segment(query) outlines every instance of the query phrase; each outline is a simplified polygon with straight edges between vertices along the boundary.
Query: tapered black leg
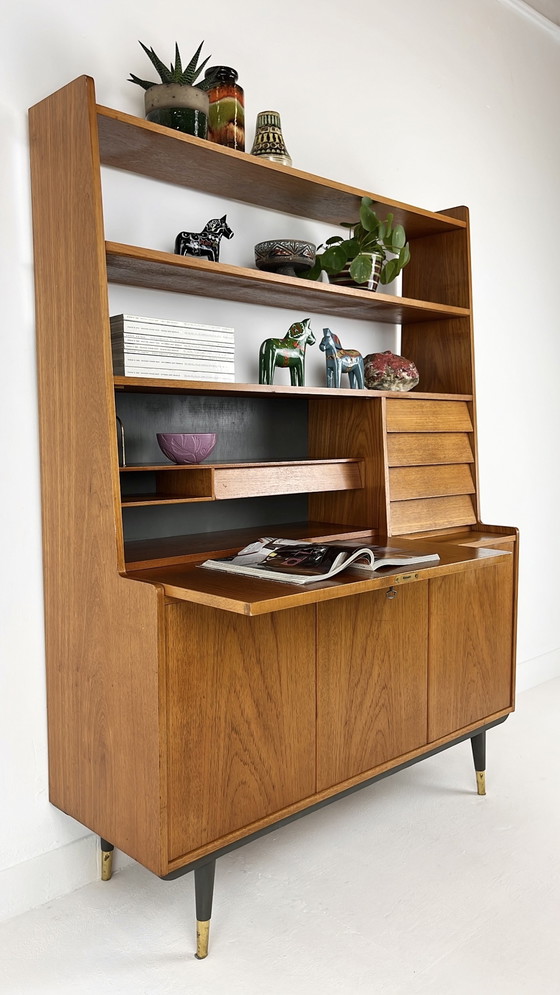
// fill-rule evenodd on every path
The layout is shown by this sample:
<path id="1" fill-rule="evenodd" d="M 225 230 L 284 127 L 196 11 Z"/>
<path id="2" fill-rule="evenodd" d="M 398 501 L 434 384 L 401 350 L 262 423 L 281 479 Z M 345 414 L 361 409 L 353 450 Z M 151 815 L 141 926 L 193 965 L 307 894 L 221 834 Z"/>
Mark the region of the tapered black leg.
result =
<path id="1" fill-rule="evenodd" d="M 195 881 L 195 894 L 197 929 L 197 947 L 195 956 L 199 959 L 204 959 L 208 954 L 209 929 L 211 916 L 215 874 L 216 858 L 194 869 Z"/>
<path id="2" fill-rule="evenodd" d="M 114 846 L 103 838 L 100 838 L 101 856 L 101 879 L 104 881 L 110 880 L 112 876 L 112 865 Z"/>
<path id="3" fill-rule="evenodd" d="M 471 743 L 477 783 L 477 791 L 479 795 L 486 795 L 486 789 L 485 775 L 486 771 L 486 732 L 483 731 L 471 737 Z"/>

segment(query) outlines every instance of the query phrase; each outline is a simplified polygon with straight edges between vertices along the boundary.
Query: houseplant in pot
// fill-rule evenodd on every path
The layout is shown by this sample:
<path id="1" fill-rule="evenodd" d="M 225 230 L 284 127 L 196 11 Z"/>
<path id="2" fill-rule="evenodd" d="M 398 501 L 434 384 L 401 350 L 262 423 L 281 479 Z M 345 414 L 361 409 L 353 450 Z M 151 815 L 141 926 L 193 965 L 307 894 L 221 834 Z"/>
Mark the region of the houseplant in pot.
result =
<path id="1" fill-rule="evenodd" d="M 374 291 L 380 283 L 385 285 L 393 281 L 409 261 L 410 252 L 404 228 L 401 224 L 393 224 L 393 215 L 389 214 L 382 222 L 372 208 L 373 200 L 362 196 L 359 222 L 341 224 L 352 231 L 349 237 L 333 236 L 317 252 L 315 265 L 303 276 L 308 279 L 320 279 L 322 270 L 326 272 L 330 282 L 351 286 L 363 286 Z"/>
<path id="2" fill-rule="evenodd" d="M 210 57 L 207 57 L 199 66 L 198 62 L 204 41 L 200 44 L 187 66 L 183 68 L 178 45 L 175 45 L 175 62 L 168 66 L 161 61 L 153 49 L 149 49 L 143 43 L 139 42 L 142 48 L 159 74 L 161 82 L 143 80 L 131 73 L 129 81 L 141 86 L 145 91 L 145 116 L 149 121 L 202 138 L 206 138 L 209 101 L 207 91 L 214 83 L 214 76 L 209 74 L 197 82 Z"/>

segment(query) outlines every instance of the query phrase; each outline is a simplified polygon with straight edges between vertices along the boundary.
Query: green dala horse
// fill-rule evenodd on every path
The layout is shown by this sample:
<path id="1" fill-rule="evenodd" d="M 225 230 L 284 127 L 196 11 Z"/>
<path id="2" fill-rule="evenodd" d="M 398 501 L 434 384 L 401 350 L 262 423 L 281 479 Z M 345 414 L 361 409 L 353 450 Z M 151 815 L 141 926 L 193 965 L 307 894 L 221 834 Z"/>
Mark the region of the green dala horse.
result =
<path id="1" fill-rule="evenodd" d="M 304 386 L 305 380 L 305 350 L 307 344 L 313 345 L 316 340 L 310 326 L 310 318 L 302 321 L 293 323 L 283 339 L 270 338 L 265 340 L 260 347 L 259 360 L 259 384 L 272 384 L 276 367 L 290 369 L 290 381 L 292 386 Z"/>

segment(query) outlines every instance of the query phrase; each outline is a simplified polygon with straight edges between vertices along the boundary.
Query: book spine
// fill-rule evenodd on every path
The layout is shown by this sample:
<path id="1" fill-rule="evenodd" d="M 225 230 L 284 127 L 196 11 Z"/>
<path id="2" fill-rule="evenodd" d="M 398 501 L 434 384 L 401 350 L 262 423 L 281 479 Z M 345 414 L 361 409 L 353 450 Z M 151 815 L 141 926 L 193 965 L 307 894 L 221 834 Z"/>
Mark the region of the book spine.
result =
<path id="1" fill-rule="evenodd" d="M 148 319 L 121 320 L 121 315 L 110 319 L 111 330 L 112 334 L 122 334 L 126 332 L 133 332 L 137 334 L 159 336 L 163 334 L 188 339 L 194 338 L 208 341 L 222 341 L 234 343 L 234 330 L 225 326 L 209 326 L 161 321 L 152 321 Z"/>
<path id="2" fill-rule="evenodd" d="M 143 368 L 137 369 L 127 368 L 126 372 L 118 369 L 114 371 L 114 376 L 124 376 L 136 378 L 144 378 L 168 380 L 181 380 L 195 382 L 204 382 L 235 383 L 235 377 L 233 374 L 223 373 L 189 372 L 177 370 L 167 371 L 160 368 L 156 369 Z"/>
<path id="3" fill-rule="evenodd" d="M 123 353 L 162 353 L 172 355 L 183 355 L 188 356 L 197 355 L 234 357 L 234 346 L 225 343 L 221 344 L 208 344 L 201 341 L 189 343 L 170 338 L 138 337 L 128 336 L 123 340 L 112 340 L 113 351 Z"/>
<path id="4" fill-rule="evenodd" d="M 137 355 L 130 357 L 125 355 L 122 360 L 116 359 L 116 365 L 127 370 L 131 368 L 148 368 L 155 369 L 160 368 L 169 370 L 174 369 L 187 371 L 216 372 L 234 373 L 234 362 L 198 359 L 189 359 L 164 356 Z"/>

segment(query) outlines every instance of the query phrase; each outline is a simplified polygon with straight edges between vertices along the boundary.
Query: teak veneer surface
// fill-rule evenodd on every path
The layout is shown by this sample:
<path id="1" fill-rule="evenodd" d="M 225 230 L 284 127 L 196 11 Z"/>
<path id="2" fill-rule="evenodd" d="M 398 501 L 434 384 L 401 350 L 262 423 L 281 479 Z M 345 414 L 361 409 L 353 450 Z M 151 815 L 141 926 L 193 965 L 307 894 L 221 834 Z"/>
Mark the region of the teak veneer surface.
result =
<path id="1" fill-rule="evenodd" d="M 119 111 L 98 105 L 97 110 L 101 160 L 103 164 L 127 170 L 172 184 L 181 185 L 230 200 L 235 200 L 293 215 L 333 224 L 353 221 L 358 217 L 361 198 L 365 191 L 293 168 L 182 134 Z M 410 238 L 462 228 L 466 223 L 460 219 L 428 211 L 371 193 L 376 208 L 393 213 L 396 222 L 403 223 Z"/>
<path id="2" fill-rule="evenodd" d="M 395 599 L 388 599 L 384 590 L 373 591 L 337 602 L 317 605 L 318 639 L 318 713 L 317 722 L 318 790 L 326 788 L 408 752 L 426 743 L 428 583 L 416 583 L 400 588 Z M 333 638 L 334 633 L 347 633 L 344 639 Z"/>
<path id="3" fill-rule="evenodd" d="M 434 304 L 421 300 L 407 299 L 386 294 L 322 283 L 203 259 L 191 256 L 183 256 L 130 245 L 107 242 L 107 270 L 109 282 L 176 293 L 182 293 L 261 305 L 265 301 L 268 306 L 347 318 L 393 323 L 435 321 L 468 314 L 465 309 L 451 305 Z"/>
<path id="4" fill-rule="evenodd" d="M 200 567 L 195 563 L 175 564 L 142 570 L 130 570 L 127 576 L 153 584 L 160 585 L 169 598 L 201 604 L 244 615 L 259 615 L 314 603 L 341 598 L 406 582 L 428 579 L 433 576 L 484 568 L 492 558 L 510 558 L 510 554 L 482 548 L 458 547 L 425 543 L 403 542 L 399 540 L 394 544 L 420 553 L 436 551 L 441 555 L 438 564 L 422 564 L 381 574 L 375 573 L 365 579 L 362 571 L 346 570 L 332 580 L 319 583 L 300 585 L 259 579 Z"/>

